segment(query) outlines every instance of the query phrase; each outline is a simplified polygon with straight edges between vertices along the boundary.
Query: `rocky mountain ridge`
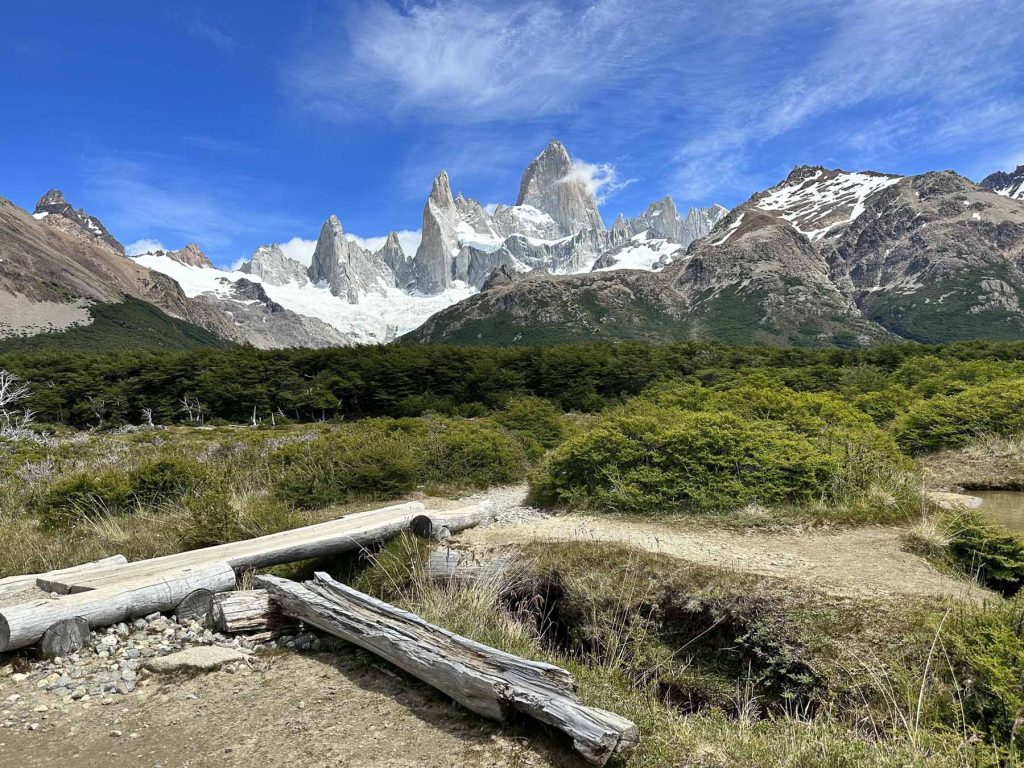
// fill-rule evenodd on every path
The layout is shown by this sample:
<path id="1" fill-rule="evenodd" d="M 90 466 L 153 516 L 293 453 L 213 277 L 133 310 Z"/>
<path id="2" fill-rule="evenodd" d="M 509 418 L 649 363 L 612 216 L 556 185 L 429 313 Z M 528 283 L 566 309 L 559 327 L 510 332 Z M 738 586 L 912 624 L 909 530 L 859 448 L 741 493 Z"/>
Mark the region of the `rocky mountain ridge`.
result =
<path id="1" fill-rule="evenodd" d="M 984 178 L 979 184 L 983 187 L 999 194 L 1016 199 L 1024 200 L 1024 165 L 1018 165 L 1013 172 L 995 172 Z"/>
<path id="2" fill-rule="evenodd" d="M 729 342 L 799 345 L 860 345 L 901 338 L 932 342 L 971 338 L 1018 339 L 1024 337 L 1024 203 L 945 170 L 908 177 L 800 166 L 776 186 L 757 193 L 714 225 L 710 234 L 677 253 L 660 273 L 614 272 L 600 278 L 573 276 L 557 280 L 497 282 L 487 291 L 438 314 L 407 338 L 412 341 L 457 341 L 461 343 L 507 343 L 574 338 L 574 328 L 585 327 L 591 337 L 671 339 L 713 338 Z M 628 223 L 620 219 L 613 228 L 628 229 Z"/>
<path id="3" fill-rule="evenodd" d="M 125 255 L 124 247 L 104 226 L 97 217 L 92 216 L 82 209 L 74 209 L 66 200 L 62 191 L 58 189 L 51 189 L 38 201 L 32 215 L 38 220 L 44 220 L 48 224 L 59 228 L 68 233 L 90 240 L 97 241 L 119 255 Z"/>

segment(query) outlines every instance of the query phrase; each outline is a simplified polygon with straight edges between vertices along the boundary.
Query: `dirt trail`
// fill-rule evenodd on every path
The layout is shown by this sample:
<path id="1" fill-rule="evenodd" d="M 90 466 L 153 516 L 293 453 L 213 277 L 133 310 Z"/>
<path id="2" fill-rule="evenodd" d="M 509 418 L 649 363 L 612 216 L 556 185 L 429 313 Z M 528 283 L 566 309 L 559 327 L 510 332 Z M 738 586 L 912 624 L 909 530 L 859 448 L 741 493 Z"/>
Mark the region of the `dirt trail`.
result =
<path id="1" fill-rule="evenodd" d="M 113 699 L 109 705 L 55 704 L 49 696 L 49 710 L 34 715 L 39 729 L 0 728 L 0 765 L 21 768 L 47 768 L 68 763 L 84 768 L 127 765 L 197 768 L 207 766 L 354 766 L 374 768 L 465 768 L 469 766 L 532 766 L 562 768 L 581 765 L 567 745 L 557 743 L 533 728 L 527 741 L 517 730 L 484 721 L 412 678 L 390 670 L 360 652 L 354 650 L 313 656 L 291 653 L 262 656 L 255 669 L 213 673 L 189 679 L 154 677 L 132 695 Z M 10 695 L 33 696 L 30 683 L 16 684 L 0 678 L 0 711 Z"/>
<path id="2" fill-rule="evenodd" d="M 534 541 L 587 541 L 619 543 L 701 564 L 803 581 L 836 595 L 855 597 L 908 595 L 929 596 L 981 596 L 989 593 L 934 569 L 924 560 L 901 549 L 899 528 L 867 527 L 839 530 L 809 530 L 780 532 L 690 529 L 680 525 L 577 514 L 549 516 L 524 505 L 525 488 L 497 488 L 479 497 L 493 499 L 500 509 L 497 523 L 463 532 L 456 539 L 459 545 L 482 551 Z"/>

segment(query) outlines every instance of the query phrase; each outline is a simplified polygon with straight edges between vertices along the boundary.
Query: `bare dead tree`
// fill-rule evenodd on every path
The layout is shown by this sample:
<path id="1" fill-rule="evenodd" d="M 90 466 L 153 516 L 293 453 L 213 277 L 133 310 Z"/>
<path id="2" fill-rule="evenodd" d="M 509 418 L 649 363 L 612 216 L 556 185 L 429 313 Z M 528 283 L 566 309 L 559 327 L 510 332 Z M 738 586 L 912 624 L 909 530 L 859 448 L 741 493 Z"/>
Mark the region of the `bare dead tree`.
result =
<path id="1" fill-rule="evenodd" d="M 252 414 L 252 424 L 253 428 L 258 427 L 259 423 L 257 419 L 257 408 L 258 407 L 254 406 Z"/>
<path id="2" fill-rule="evenodd" d="M 152 408 L 146 407 L 141 410 L 142 419 L 145 421 L 146 426 L 150 427 L 154 427 L 154 424 L 152 418 L 153 411 Z"/>
<path id="3" fill-rule="evenodd" d="M 87 396 L 87 402 L 90 409 L 97 420 L 97 427 L 102 428 L 109 413 L 109 409 L 106 398 L 99 396 Z"/>
<path id="4" fill-rule="evenodd" d="M 18 376 L 6 370 L 0 370 L 0 418 L 3 422 L 3 426 L 10 426 L 14 417 L 20 412 L 12 408 L 30 395 L 30 389 L 26 383 L 21 381 Z"/>

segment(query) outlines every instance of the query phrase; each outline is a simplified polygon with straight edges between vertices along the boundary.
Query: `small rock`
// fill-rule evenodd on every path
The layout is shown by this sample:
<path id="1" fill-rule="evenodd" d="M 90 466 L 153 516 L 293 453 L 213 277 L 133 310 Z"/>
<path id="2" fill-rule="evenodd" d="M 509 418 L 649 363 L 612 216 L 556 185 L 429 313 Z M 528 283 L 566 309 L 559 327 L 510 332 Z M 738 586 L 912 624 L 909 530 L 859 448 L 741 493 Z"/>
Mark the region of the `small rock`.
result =
<path id="1" fill-rule="evenodd" d="M 71 696 L 72 700 L 80 700 L 84 698 L 89 694 L 85 687 L 79 686 L 72 691 Z"/>
<path id="2" fill-rule="evenodd" d="M 146 660 L 145 668 L 156 673 L 169 673 L 181 671 L 214 671 L 225 664 L 244 660 L 244 655 L 238 651 L 214 646 L 186 649 L 166 656 Z"/>
<path id="3" fill-rule="evenodd" d="M 16 673 L 11 676 L 11 680 L 16 683 L 22 682 L 28 678 L 28 675 L 24 673 Z"/>
<path id="4" fill-rule="evenodd" d="M 108 734 L 112 737 L 116 738 L 120 738 L 123 734 L 124 733 L 120 730 L 113 730 Z"/>

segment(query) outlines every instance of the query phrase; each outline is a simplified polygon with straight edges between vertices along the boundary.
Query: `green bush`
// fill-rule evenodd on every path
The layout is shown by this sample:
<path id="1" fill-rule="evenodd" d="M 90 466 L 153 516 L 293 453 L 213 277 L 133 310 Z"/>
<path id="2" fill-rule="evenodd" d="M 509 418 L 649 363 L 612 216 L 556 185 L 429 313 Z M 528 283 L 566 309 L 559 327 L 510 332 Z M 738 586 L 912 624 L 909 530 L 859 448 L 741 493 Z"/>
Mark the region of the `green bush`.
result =
<path id="1" fill-rule="evenodd" d="M 529 437 L 543 448 L 548 449 L 558 445 L 566 435 L 565 417 L 559 408 L 548 400 L 536 397 L 518 397 L 508 401 L 502 410 L 495 413 L 494 420 L 508 431 Z"/>
<path id="2" fill-rule="evenodd" d="M 895 431 L 899 444 L 910 453 L 919 453 L 964 445 L 986 434 L 1012 435 L 1024 432 L 1024 378 L 1015 378 L 969 388 L 954 395 L 942 395 L 916 402 L 895 424 Z"/>
<path id="3" fill-rule="evenodd" d="M 426 463 L 423 472 L 424 482 L 442 485 L 483 488 L 496 484 L 513 482 L 522 479 L 527 469 L 528 457 L 522 445 L 510 434 L 496 425 L 484 421 L 466 422 L 452 421 L 433 423 L 425 440 Z"/>
<path id="4" fill-rule="evenodd" d="M 292 503 L 301 508 L 317 508 L 358 498 L 386 499 L 404 495 L 415 487 L 422 463 L 412 442 L 402 435 L 371 427 L 351 429 L 329 434 L 312 441 L 288 446 L 278 451 L 274 458 L 282 468 L 274 483 L 274 493 L 279 499 Z"/>
<path id="5" fill-rule="evenodd" d="M 576 503 L 610 511 L 655 514 L 683 509 L 706 510 L 738 507 L 750 502 L 769 503 L 806 501 L 828 493 L 831 479 L 840 471 L 840 463 L 810 439 L 781 424 L 723 413 L 695 413 L 659 408 L 642 402 L 619 408 L 597 420 L 595 426 L 557 448 L 534 480 L 533 496 L 547 504 Z"/>
<path id="6" fill-rule="evenodd" d="M 45 526 L 56 527 L 72 523 L 79 519 L 126 513 L 138 505 L 154 505 L 181 500 L 190 491 L 205 484 L 209 476 L 208 469 L 193 459 L 163 456 L 144 460 L 132 468 L 113 468 L 98 472 L 82 471 L 71 474 L 51 484 L 41 495 L 36 503 L 37 511 Z"/>
<path id="7" fill-rule="evenodd" d="M 1024 713 L 1024 599 L 1019 597 L 1013 600 L 988 603 L 980 607 L 962 606 L 946 618 L 942 632 L 943 646 L 959 692 L 957 698 L 963 711 L 946 711 L 944 719 L 954 730 L 961 731 L 961 719 L 984 742 L 996 745 L 1008 765 L 1018 765 L 1022 748 L 1015 744 L 1019 738 L 1020 721 Z"/>
<path id="8" fill-rule="evenodd" d="M 949 541 L 949 553 L 958 568 L 972 577 L 977 577 L 982 584 L 1007 596 L 1015 595 L 1024 583 L 1024 538 L 988 521 L 981 513 L 971 510 L 958 510 L 950 513 L 944 524 Z"/>

